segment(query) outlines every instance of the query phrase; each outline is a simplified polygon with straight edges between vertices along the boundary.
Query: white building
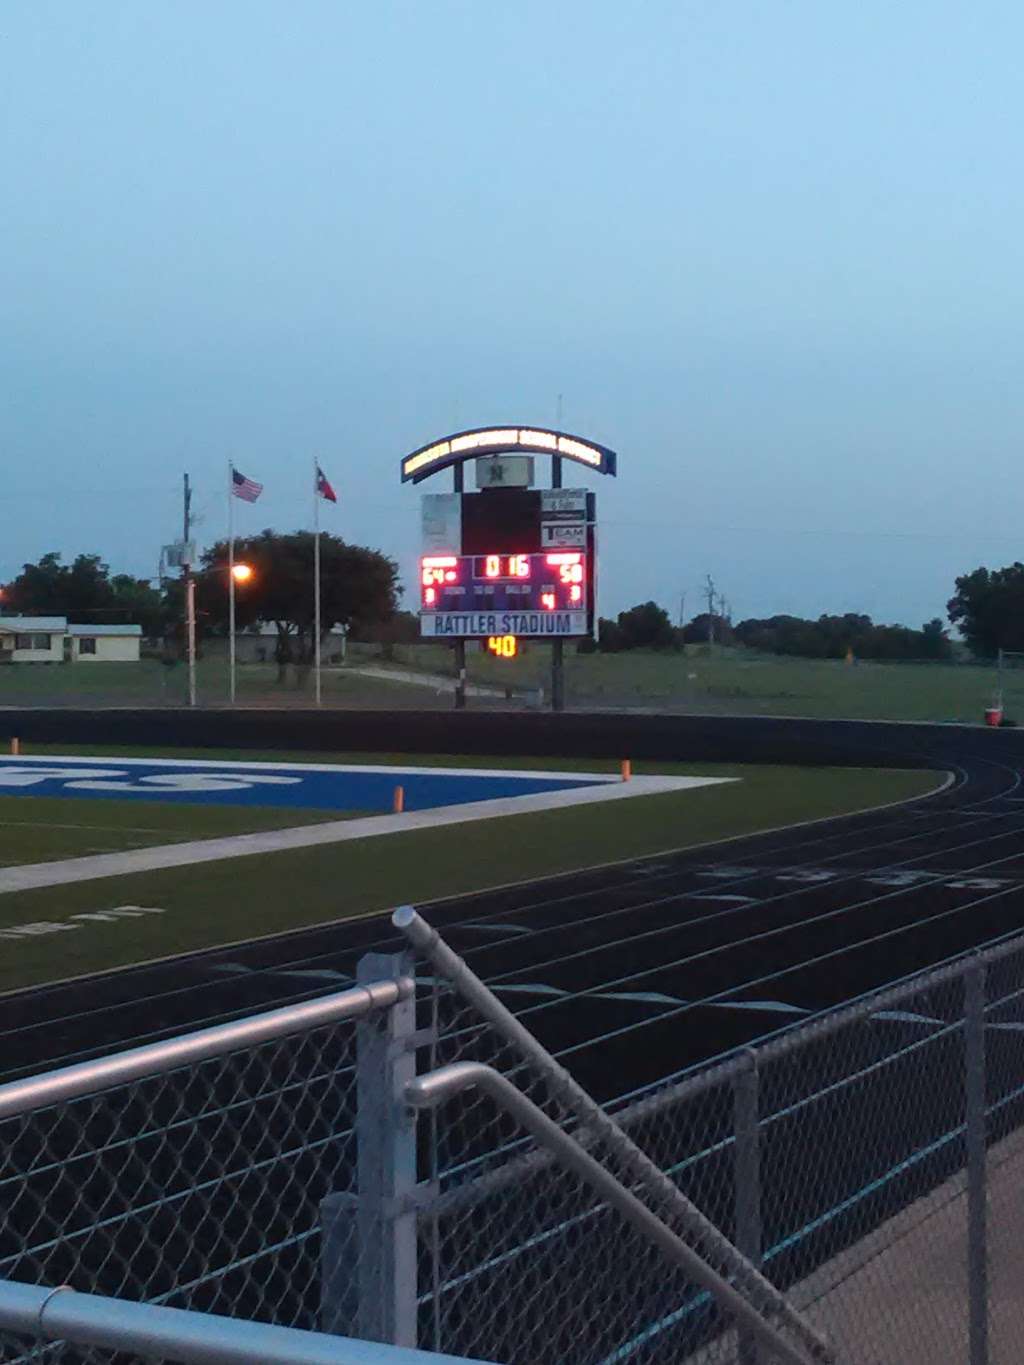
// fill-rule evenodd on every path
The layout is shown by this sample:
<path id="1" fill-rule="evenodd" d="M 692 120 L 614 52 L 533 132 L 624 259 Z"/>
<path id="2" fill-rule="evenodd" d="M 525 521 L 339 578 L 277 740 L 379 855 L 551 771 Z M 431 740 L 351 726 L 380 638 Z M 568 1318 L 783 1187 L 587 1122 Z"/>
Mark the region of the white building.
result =
<path id="1" fill-rule="evenodd" d="M 0 616 L 0 663 L 50 663 L 99 661 L 137 662 L 140 657 L 142 631 L 139 625 L 87 625 L 69 624 L 66 617 L 30 617 Z"/>
<path id="2" fill-rule="evenodd" d="M 68 624 L 64 647 L 65 655 L 71 661 L 139 662 L 142 631 L 141 625 L 119 624 L 106 625 Z"/>

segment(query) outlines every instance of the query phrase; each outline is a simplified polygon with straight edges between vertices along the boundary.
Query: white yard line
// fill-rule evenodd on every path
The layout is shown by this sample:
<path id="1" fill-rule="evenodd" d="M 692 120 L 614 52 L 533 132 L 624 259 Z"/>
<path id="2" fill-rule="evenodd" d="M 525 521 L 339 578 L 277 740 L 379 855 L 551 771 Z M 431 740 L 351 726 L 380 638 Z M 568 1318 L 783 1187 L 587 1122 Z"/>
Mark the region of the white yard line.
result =
<path id="1" fill-rule="evenodd" d="M 482 801 L 396 815 L 385 815 L 152 847 L 0 869 L 0 895 L 54 886 L 236 858 L 339 843 L 366 838 L 619 799 L 658 794 L 732 782 L 738 779 L 677 776 L 641 776 L 626 782 L 576 772 L 573 778 L 594 782 L 591 787 Z M 447 770 L 464 776 L 477 770 Z M 446 770 L 428 769 L 419 771 L 436 773 Z"/>
<path id="2" fill-rule="evenodd" d="M 306 773 L 311 772 L 362 773 L 392 775 L 397 779 L 400 775 L 506 778 L 559 782 L 572 781 L 588 783 L 615 784 L 621 780 L 617 775 L 572 771 L 565 772 L 546 769 L 519 770 L 510 768 L 482 769 L 468 767 L 414 766 L 403 764 L 326 764 L 296 762 L 182 759 L 156 757 L 144 758 L 126 758 L 106 756 L 86 757 L 79 755 L 16 756 L 0 755 L 0 766 L 34 764 L 45 766 L 64 764 L 92 767 L 107 765 L 122 767 L 136 766 L 166 768 L 178 767 L 208 769 Z M 702 781 L 722 779 L 697 779 Z"/>

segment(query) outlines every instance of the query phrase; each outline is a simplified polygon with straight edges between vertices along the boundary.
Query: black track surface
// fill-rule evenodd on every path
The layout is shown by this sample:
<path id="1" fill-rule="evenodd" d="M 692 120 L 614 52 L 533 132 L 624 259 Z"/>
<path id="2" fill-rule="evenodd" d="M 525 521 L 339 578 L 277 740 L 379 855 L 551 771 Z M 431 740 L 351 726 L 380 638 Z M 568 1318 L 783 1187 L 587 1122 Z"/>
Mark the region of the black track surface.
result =
<path id="1" fill-rule="evenodd" d="M 901 806 L 434 903 L 424 913 L 588 1088 L 607 1100 L 971 948 L 1024 928 L 1024 742 L 1018 734 L 954 728 L 778 721 L 672 721 L 648 716 L 647 740 L 661 757 L 931 767 L 951 772 L 951 785 L 940 794 Z M 323 927 L 0 998 L 4 1080 L 342 988 L 350 983 L 360 954 L 402 947 L 383 916 Z M 562 754 L 624 752 L 615 716 L 562 732 Z M 520 752 L 555 752 L 553 729 L 520 733 Z M 459 748 L 457 726 L 441 746 Z M 639 732 L 632 716 L 628 724 L 635 746 Z"/>

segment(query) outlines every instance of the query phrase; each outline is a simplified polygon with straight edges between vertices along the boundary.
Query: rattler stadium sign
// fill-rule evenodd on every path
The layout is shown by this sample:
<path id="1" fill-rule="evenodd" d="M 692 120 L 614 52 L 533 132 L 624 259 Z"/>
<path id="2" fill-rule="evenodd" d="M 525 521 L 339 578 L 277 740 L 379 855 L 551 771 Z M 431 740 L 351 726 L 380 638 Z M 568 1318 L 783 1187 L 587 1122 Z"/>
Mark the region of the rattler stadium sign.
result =
<path id="1" fill-rule="evenodd" d="M 529 637 L 554 640 L 592 635 L 595 617 L 595 495 L 584 488 L 561 488 L 561 463 L 564 458 L 605 474 L 615 474 L 616 452 L 566 433 L 526 427 L 489 427 L 450 436 L 420 448 L 402 460 L 402 480 L 417 482 L 446 467 L 476 460 L 478 492 L 463 492 L 461 471 L 457 469 L 455 491 L 422 496 L 422 550 L 419 562 L 419 602 L 422 636 L 449 639 Z M 534 453 L 552 456 L 556 488 L 533 489 Z"/>

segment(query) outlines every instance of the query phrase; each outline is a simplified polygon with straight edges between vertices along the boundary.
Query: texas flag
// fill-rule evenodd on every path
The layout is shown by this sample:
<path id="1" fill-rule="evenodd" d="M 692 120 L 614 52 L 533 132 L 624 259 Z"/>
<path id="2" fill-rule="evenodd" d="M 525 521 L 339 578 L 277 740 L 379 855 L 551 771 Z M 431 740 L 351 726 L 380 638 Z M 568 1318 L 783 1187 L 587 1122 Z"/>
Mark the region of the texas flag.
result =
<path id="1" fill-rule="evenodd" d="M 333 503 L 337 503 L 337 497 L 331 484 L 327 479 L 319 465 L 317 463 L 316 470 L 316 493 L 321 497 Z"/>

